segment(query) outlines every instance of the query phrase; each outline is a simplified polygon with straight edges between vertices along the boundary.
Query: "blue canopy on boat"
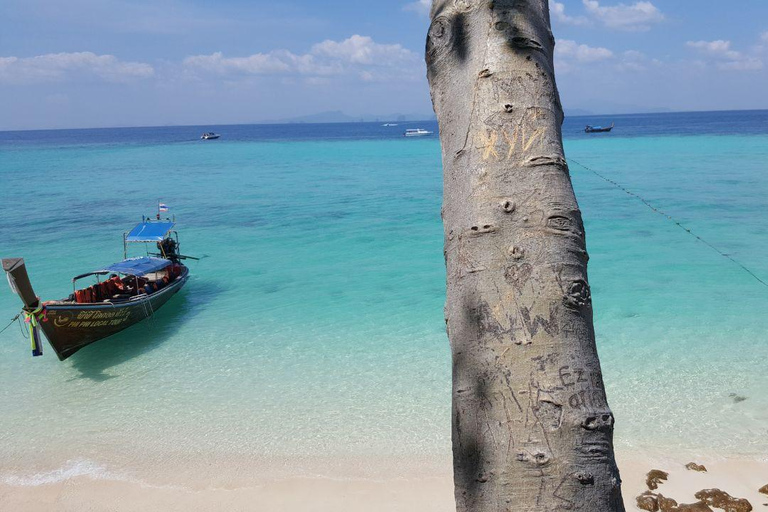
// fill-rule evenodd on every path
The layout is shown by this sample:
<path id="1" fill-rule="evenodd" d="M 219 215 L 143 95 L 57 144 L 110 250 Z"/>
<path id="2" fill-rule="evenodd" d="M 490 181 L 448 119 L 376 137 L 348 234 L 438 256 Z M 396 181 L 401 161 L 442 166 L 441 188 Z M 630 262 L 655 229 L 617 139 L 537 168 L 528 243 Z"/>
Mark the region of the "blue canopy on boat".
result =
<path id="1" fill-rule="evenodd" d="M 146 221 L 139 224 L 130 231 L 126 238 L 126 242 L 143 242 L 162 241 L 175 224 L 172 222 L 156 222 Z"/>
<path id="2" fill-rule="evenodd" d="M 145 257 L 130 258 L 121 262 L 115 263 L 97 272 L 111 273 L 120 273 L 135 276 L 142 276 L 148 273 L 155 272 L 164 268 L 173 263 L 169 260 L 160 258 L 149 257 Z"/>

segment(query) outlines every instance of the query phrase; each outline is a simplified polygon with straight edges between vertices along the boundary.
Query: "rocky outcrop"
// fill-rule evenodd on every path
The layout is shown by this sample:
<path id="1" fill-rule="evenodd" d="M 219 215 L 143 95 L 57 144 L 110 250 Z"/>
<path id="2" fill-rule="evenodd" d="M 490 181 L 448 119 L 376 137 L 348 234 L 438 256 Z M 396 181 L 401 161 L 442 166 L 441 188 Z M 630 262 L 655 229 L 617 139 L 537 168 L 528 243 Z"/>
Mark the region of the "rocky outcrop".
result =
<path id="1" fill-rule="evenodd" d="M 658 498 L 659 508 L 660 512 L 674 512 L 678 510 L 678 503 L 674 499 L 668 498 L 660 494 L 659 493 Z"/>
<path id="2" fill-rule="evenodd" d="M 753 508 L 750 502 L 743 498 L 736 498 L 719 489 L 704 489 L 696 493 L 695 497 L 699 502 L 688 504 L 679 504 L 676 500 L 666 497 L 660 493 L 652 492 L 668 479 L 668 473 L 655 469 L 647 473 L 646 482 L 648 490 L 637 496 L 636 500 L 638 509 L 653 512 L 712 512 L 716 509 L 726 512 L 751 512 Z M 685 466 L 689 471 L 706 472 L 707 470 L 704 466 L 691 462 Z M 768 495 L 768 484 L 759 489 L 759 492 Z"/>
<path id="3" fill-rule="evenodd" d="M 749 501 L 745 499 L 732 497 L 727 493 L 719 489 L 707 489 L 699 491 L 695 495 L 696 498 L 704 502 L 711 507 L 721 509 L 727 512 L 751 512 L 753 508 Z"/>
<path id="4" fill-rule="evenodd" d="M 673 512 L 715 512 L 705 503 L 701 501 L 693 504 L 682 504 L 677 507 Z"/>
<path id="5" fill-rule="evenodd" d="M 646 491 L 640 495 L 636 499 L 638 509 L 644 510 L 650 512 L 659 512 L 658 496 L 650 491 Z"/>
<path id="6" fill-rule="evenodd" d="M 656 494 L 650 491 L 646 491 L 636 498 L 638 508 L 650 512 L 715 512 L 703 500 L 692 504 L 678 504 L 676 500 L 666 497 L 661 494 Z"/>
<path id="7" fill-rule="evenodd" d="M 656 490 L 660 484 L 668 479 L 668 473 L 657 469 L 653 469 L 647 474 L 646 483 L 649 490 Z"/>
<path id="8" fill-rule="evenodd" d="M 686 469 L 699 472 L 707 472 L 707 470 L 705 466 L 704 465 L 700 465 L 694 462 L 691 462 L 685 465 Z"/>

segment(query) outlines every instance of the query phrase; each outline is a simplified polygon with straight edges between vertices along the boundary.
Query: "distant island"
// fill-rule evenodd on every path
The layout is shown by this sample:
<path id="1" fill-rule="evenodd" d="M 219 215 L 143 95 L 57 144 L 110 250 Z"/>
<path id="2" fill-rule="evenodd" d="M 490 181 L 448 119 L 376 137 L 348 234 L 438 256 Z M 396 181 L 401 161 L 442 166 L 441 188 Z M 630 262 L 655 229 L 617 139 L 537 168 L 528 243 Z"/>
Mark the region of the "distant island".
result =
<path id="1" fill-rule="evenodd" d="M 564 107 L 564 112 L 567 117 L 574 117 L 604 115 L 622 115 L 645 114 L 674 113 L 671 109 L 663 107 L 654 107 L 648 108 L 637 105 L 629 104 L 623 104 L 607 102 L 602 102 L 596 105 L 591 105 L 586 108 L 574 108 Z"/>
<path id="2" fill-rule="evenodd" d="M 278 119 L 272 119 L 260 121 L 257 124 L 285 124 L 318 123 L 343 123 L 366 122 L 405 122 L 431 120 L 435 119 L 434 113 L 416 113 L 404 114 L 400 113 L 376 115 L 372 114 L 365 114 L 354 116 L 338 111 L 327 111 L 309 115 Z"/>
<path id="3" fill-rule="evenodd" d="M 258 124 L 289 124 L 312 123 L 343 123 L 366 122 L 405 122 L 431 120 L 436 120 L 434 113 L 413 113 L 405 114 L 399 113 L 374 115 L 376 114 L 349 115 L 341 111 L 337 110 L 288 118 L 263 120 L 258 122 Z"/>
<path id="4" fill-rule="evenodd" d="M 401 123 L 419 121 L 432 121 L 437 120 L 433 112 L 411 113 L 369 114 L 351 115 L 339 110 L 334 110 L 300 116 L 284 118 L 260 120 L 255 124 L 312 124 L 335 123 L 376 122 L 396 122 Z M 630 114 L 665 113 L 670 111 L 664 108 L 652 109 L 644 109 L 640 107 L 631 105 L 615 105 L 611 104 L 600 110 L 596 110 L 581 108 L 564 108 L 566 117 L 573 117 L 616 114 Z"/>

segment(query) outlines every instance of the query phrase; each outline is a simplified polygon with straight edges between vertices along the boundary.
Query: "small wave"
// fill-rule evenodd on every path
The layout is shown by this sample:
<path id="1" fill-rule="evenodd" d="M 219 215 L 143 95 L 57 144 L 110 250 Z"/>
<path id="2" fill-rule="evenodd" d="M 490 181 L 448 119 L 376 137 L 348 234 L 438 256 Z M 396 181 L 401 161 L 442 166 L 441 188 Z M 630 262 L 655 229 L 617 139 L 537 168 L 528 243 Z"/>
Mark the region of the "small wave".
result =
<path id="1" fill-rule="evenodd" d="M 66 481 L 73 478 L 86 477 L 95 480 L 102 480 L 126 482 L 147 488 L 164 489 L 188 490 L 183 486 L 168 484 L 155 484 L 136 478 L 132 478 L 125 474 L 121 474 L 109 471 L 102 465 L 90 460 L 79 459 L 67 461 L 62 467 L 48 471 L 25 474 L 12 474 L 0 475 L 0 481 L 11 486 L 35 486 L 48 485 Z"/>
<path id="2" fill-rule="evenodd" d="M 14 486 L 35 486 L 58 483 L 75 477 L 86 476 L 93 479 L 120 479 L 115 475 L 110 473 L 102 466 L 92 461 L 86 460 L 77 460 L 73 461 L 68 461 L 62 467 L 49 471 L 23 475 L 4 475 L 0 477 L 4 483 Z"/>

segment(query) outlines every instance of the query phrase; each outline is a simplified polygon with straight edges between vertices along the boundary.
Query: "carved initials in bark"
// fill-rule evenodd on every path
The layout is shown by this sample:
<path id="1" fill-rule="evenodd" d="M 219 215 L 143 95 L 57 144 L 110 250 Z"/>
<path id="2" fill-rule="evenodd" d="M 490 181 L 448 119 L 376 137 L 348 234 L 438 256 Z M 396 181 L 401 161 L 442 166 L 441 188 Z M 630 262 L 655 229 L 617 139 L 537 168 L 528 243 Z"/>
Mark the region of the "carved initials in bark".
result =
<path id="1" fill-rule="evenodd" d="M 595 344 L 583 224 L 569 178 L 560 132 L 563 116 L 553 70 L 554 38 L 549 27 L 548 0 L 434 0 L 426 51 L 427 68 L 433 102 L 439 121 L 443 155 L 445 251 L 447 279 L 446 319 L 453 357 L 453 437 L 456 504 L 459 512 L 520 512 L 567 510 L 587 512 L 624 511 L 612 445 L 613 417 L 607 406 Z"/>
<path id="2" fill-rule="evenodd" d="M 522 123 L 513 129 L 511 135 L 507 129 L 488 129 L 483 133 L 478 134 L 477 148 L 483 150 L 483 160 L 486 161 L 490 159 L 511 161 L 516 159 L 518 162 L 527 158 L 532 147 L 543 139 L 545 132 L 543 128 L 537 129 L 529 135 L 526 135 Z M 502 136 L 500 139 L 499 134 L 500 132 Z"/>

